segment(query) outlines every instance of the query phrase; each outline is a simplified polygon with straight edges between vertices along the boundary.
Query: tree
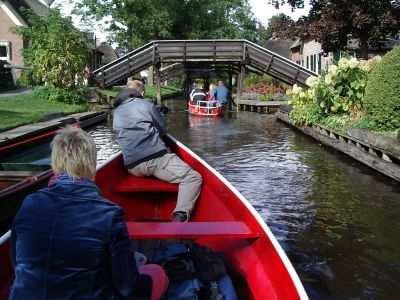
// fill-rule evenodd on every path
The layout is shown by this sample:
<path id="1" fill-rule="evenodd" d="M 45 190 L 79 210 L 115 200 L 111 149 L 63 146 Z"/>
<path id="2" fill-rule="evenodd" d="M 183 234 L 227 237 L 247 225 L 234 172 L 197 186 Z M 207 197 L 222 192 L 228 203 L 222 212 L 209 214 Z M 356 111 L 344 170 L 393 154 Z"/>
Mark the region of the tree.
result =
<path id="1" fill-rule="evenodd" d="M 127 48 L 133 48 L 155 39 L 194 39 L 217 38 L 246 38 L 256 42 L 258 36 L 257 23 L 251 11 L 248 0 L 194 0 L 188 1 L 174 0 L 79 0 L 76 12 L 84 17 L 94 17 L 98 19 L 111 16 L 109 30 L 117 43 Z"/>
<path id="2" fill-rule="evenodd" d="M 292 34 L 304 37 L 309 37 L 315 39 L 321 43 L 324 50 L 326 52 L 346 49 L 347 43 L 349 38 L 355 38 L 359 40 L 360 48 L 360 56 L 364 58 L 368 58 L 368 50 L 370 45 L 376 46 L 384 39 L 388 36 L 392 36 L 398 33 L 400 24 L 399 16 L 391 4 L 391 0 L 355 0 L 351 1 L 343 0 L 310 0 L 312 7 L 309 16 L 298 21 L 296 25 L 296 29 L 292 29 Z M 290 4 L 294 7 L 298 7 L 304 0 L 300 1 L 284 0 L 278 3 L 286 2 Z M 285 31 L 278 33 L 285 35 Z"/>
<path id="3" fill-rule="evenodd" d="M 269 38 L 270 37 L 281 37 L 285 39 L 289 38 L 293 38 L 293 32 L 296 28 L 295 27 L 296 23 L 288 16 L 282 13 L 281 14 L 275 15 L 270 18 L 267 30 Z"/>
<path id="4" fill-rule="evenodd" d="M 72 88 L 75 84 L 75 76 L 83 71 L 88 58 L 88 49 L 82 34 L 74 27 L 69 19 L 63 18 L 58 10 L 51 10 L 49 16 L 45 17 L 41 17 L 34 14 L 29 14 L 29 27 L 18 28 L 17 32 L 22 35 L 25 40 L 30 42 L 31 46 L 23 50 L 25 64 L 31 68 L 33 78 L 36 84 L 46 83 L 47 85 L 58 88 Z"/>

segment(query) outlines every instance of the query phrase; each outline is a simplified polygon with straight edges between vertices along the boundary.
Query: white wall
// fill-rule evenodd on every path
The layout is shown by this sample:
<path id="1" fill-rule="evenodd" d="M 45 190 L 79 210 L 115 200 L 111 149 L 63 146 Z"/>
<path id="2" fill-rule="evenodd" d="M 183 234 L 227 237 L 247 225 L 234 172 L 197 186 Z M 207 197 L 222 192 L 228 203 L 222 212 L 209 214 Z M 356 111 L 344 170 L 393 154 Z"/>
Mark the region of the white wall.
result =
<path id="1" fill-rule="evenodd" d="M 304 42 L 303 46 L 302 57 L 303 55 L 302 64 L 303 66 L 314 72 L 319 73 L 327 69 L 327 68 L 333 61 L 333 54 L 331 53 L 324 57 L 324 53 L 322 49 L 321 44 L 314 40 Z"/>

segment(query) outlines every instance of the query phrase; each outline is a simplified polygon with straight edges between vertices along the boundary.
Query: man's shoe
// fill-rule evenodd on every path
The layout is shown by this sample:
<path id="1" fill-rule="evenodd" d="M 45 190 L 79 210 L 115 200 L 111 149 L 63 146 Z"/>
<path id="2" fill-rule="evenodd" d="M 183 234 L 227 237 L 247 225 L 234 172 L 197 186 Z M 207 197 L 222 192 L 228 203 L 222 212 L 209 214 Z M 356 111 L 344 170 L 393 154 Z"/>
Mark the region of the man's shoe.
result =
<path id="1" fill-rule="evenodd" d="M 188 221 L 188 218 L 186 213 L 181 211 L 177 211 L 179 212 L 174 212 L 173 215 L 172 222 L 184 222 Z"/>

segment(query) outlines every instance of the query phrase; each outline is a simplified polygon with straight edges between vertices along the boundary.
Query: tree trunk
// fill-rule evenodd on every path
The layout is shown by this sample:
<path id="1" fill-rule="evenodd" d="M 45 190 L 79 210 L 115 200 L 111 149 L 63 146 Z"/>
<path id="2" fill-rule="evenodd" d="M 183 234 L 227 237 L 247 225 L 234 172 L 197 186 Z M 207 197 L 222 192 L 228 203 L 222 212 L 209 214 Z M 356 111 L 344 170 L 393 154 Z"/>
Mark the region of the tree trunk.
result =
<path id="1" fill-rule="evenodd" d="M 367 60 L 368 59 L 369 49 L 368 41 L 368 37 L 362 37 L 364 36 L 360 37 L 360 57 Z"/>

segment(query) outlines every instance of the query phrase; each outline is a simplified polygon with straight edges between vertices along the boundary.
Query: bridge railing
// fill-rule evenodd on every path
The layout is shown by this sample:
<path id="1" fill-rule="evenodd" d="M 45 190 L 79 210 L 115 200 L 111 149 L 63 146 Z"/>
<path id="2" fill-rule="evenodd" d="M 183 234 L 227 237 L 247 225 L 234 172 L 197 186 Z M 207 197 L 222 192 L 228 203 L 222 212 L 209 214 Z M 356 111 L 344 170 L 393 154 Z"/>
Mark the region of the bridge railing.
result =
<path id="1" fill-rule="evenodd" d="M 310 76 L 316 76 L 318 75 L 297 64 L 267 49 L 246 40 L 156 40 L 145 45 L 130 52 L 124 56 L 94 71 L 95 79 L 104 86 L 108 86 L 131 75 L 147 68 L 152 65 L 158 66 L 162 63 L 180 63 L 203 62 L 208 64 L 217 63 L 247 65 L 262 73 L 266 73 L 289 84 L 293 84 L 297 83 L 304 86 L 306 79 Z"/>

